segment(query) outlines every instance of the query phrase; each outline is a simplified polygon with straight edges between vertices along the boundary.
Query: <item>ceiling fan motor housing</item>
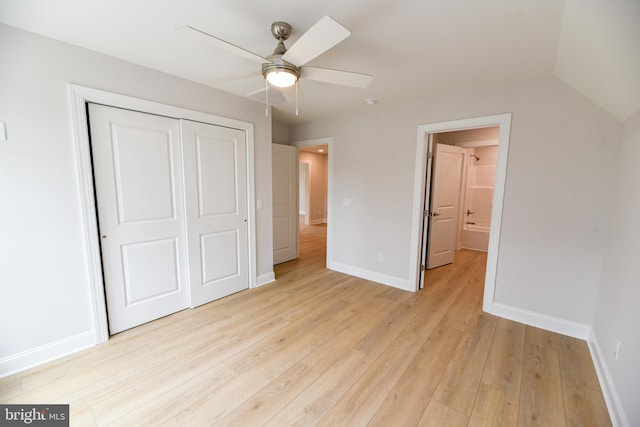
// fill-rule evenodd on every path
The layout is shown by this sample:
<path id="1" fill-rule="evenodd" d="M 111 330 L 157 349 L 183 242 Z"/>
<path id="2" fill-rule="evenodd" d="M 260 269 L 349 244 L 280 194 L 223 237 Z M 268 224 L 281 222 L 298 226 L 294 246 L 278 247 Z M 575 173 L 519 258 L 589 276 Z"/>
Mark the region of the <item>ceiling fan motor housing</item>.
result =
<path id="1" fill-rule="evenodd" d="M 287 22 L 278 21 L 271 24 L 271 31 L 273 35 L 277 40 L 282 41 L 287 40 L 291 33 L 291 27 Z"/>

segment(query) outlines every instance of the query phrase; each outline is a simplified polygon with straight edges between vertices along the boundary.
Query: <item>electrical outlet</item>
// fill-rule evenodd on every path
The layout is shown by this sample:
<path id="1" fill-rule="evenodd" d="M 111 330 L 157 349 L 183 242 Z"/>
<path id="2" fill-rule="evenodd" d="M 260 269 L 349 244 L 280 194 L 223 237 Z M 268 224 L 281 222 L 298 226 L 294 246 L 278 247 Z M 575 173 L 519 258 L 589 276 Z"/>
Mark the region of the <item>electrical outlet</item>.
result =
<path id="1" fill-rule="evenodd" d="M 378 256 L 378 261 L 379 263 L 383 263 L 384 261 L 384 255 L 383 253 L 379 253 Z"/>
<path id="2" fill-rule="evenodd" d="M 615 359 L 617 359 L 619 358 L 619 354 L 621 345 L 621 341 L 619 340 L 617 340 L 616 343 L 613 354 L 614 354 Z"/>

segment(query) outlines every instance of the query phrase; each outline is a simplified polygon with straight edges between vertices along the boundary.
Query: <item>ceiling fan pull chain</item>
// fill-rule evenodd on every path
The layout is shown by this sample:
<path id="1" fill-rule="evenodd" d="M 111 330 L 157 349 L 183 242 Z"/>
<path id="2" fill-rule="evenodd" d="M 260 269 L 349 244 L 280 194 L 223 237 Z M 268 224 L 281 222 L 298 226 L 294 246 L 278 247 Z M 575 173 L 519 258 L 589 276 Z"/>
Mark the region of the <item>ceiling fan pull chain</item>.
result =
<path id="1" fill-rule="evenodd" d="M 267 118 L 268 116 L 269 109 L 268 96 L 268 84 L 266 80 L 265 81 L 265 114 Z"/>
<path id="2" fill-rule="evenodd" d="M 296 113 L 296 117 L 300 116 L 299 115 L 298 108 L 298 82 L 296 79 L 295 86 L 295 97 L 296 107 L 295 109 Z"/>

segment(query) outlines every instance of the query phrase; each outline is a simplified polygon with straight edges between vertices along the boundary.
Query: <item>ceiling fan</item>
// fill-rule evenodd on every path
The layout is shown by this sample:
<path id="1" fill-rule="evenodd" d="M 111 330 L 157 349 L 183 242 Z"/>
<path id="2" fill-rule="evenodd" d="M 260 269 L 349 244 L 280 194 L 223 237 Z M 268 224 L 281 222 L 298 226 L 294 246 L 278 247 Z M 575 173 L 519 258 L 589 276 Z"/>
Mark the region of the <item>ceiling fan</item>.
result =
<path id="1" fill-rule="evenodd" d="M 279 21 L 271 24 L 271 33 L 279 41 L 272 55 L 264 57 L 198 29 L 190 26 L 179 28 L 217 47 L 260 64 L 260 70 L 266 82 L 277 89 L 290 87 L 297 83 L 299 79 L 305 79 L 360 88 L 365 88 L 372 82 L 373 76 L 365 74 L 332 69 L 304 66 L 310 61 L 333 47 L 348 37 L 352 33 L 330 17 L 325 15 L 308 30 L 287 50 L 284 44 L 291 34 L 291 27 L 288 23 Z M 264 89 L 246 95 L 255 95 L 266 90 L 267 84 Z M 246 73 L 238 78 L 247 78 Z"/>

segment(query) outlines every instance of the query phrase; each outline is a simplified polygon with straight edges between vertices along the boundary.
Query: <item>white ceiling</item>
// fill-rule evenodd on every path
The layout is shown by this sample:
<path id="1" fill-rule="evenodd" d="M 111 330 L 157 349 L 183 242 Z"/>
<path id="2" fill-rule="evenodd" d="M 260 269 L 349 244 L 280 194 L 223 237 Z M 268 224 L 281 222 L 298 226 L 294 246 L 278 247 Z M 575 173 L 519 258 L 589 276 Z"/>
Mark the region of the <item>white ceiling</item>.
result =
<path id="1" fill-rule="evenodd" d="M 287 47 L 322 16 L 329 15 L 351 31 L 351 36 L 307 65 L 373 74 L 376 78 L 367 89 L 359 89 L 302 80 L 301 87 L 305 97 L 300 101 L 300 116 L 296 117 L 293 103 L 275 105 L 274 117 L 286 124 L 300 123 L 320 117 L 376 107 L 367 105 L 363 100 L 371 98 L 379 100 L 378 105 L 387 105 L 495 84 L 555 75 L 622 121 L 640 108 L 640 3 L 636 0 L 482 0 L 323 0 L 0 0 L 0 22 L 241 95 L 264 88 L 264 81 L 260 75 L 233 81 L 223 81 L 228 77 L 256 73 L 259 65 L 183 35 L 175 29 L 189 24 L 263 56 L 269 55 L 277 43 L 270 33 L 270 24 L 281 19 L 294 27 Z"/>

